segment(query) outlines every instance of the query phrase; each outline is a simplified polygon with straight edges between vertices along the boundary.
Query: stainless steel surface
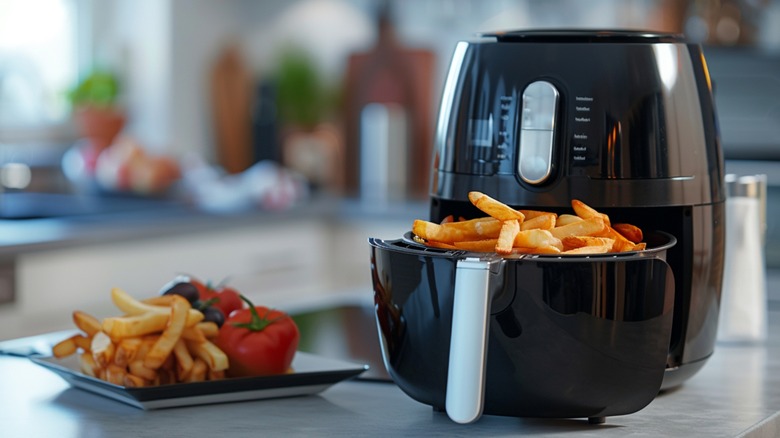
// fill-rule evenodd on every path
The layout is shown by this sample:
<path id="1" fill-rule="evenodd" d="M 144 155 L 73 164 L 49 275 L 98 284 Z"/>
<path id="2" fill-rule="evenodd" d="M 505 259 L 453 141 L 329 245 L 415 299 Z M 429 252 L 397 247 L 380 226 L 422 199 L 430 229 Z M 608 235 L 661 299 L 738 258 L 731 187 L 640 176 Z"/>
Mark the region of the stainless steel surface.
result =
<path id="1" fill-rule="evenodd" d="M 718 326 L 718 340 L 739 342 L 764 340 L 766 333 L 767 298 L 766 293 L 766 268 L 764 253 L 766 196 L 766 175 L 737 176 L 730 174 L 725 177 L 728 193 L 726 204 L 726 231 L 724 272 L 720 314 Z"/>
<path id="2" fill-rule="evenodd" d="M 408 115 L 403 107 L 397 104 L 387 104 L 373 103 L 365 106 L 360 113 L 360 188 L 361 198 L 376 202 L 385 202 L 402 200 L 406 197 L 408 175 L 407 166 L 408 161 L 407 152 L 407 146 L 410 141 Z"/>
<path id="3" fill-rule="evenodd" d="M 484 401 L 490 306 L 497 289 L 491 286 L 491 271 L 504 262 L 500 259 L 486 260 L 475 258 L 466 258 L 457 262 L 454 297 L 446 395 L 446 412 L 453 421 L 463 424 L 475 422 L 482 416 Z"/>
<path id="4" fill-rule="evenodd" d="M 763 215 L 765 219 L 765 229 L 764 233 L 766 262 L 768 267 L 775 268 L 780 267 L 780 162 L 776 161 L 741 160 L 726 160 L 725 165 L 727 174 L 742 175 L 766 175 L 766 194 L 765 211 Z"/>

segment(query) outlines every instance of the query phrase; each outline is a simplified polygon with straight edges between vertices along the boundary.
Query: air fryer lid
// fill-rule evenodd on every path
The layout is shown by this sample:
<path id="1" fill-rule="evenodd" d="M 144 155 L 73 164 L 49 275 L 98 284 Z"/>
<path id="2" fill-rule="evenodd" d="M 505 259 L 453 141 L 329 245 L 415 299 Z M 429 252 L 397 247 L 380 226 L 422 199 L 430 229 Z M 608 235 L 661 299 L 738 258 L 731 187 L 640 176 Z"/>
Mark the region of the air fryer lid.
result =
<path id="1" fill-rule="evenodd" d="M 664 33 L 649 31 L 627 30 L 595 30 L 561 29 L 549 29 L 545 30 L 526 30 L 485 33 L 479 35 L 485 37 L 494 37 L 500 42 L 523 42 L 546 43 L 664 43 L 681 43 L 686 41 L 682 34 Z"/>

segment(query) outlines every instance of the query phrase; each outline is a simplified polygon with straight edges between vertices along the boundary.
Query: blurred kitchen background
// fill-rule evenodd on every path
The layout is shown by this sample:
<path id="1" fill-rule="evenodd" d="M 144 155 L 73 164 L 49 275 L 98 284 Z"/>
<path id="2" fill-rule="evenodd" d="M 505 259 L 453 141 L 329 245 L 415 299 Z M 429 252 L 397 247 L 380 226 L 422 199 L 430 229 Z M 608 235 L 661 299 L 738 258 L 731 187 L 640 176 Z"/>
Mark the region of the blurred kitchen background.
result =
<path id="1" fill-rule="evenodd" d="M 394 237 L 407 228 L 412 218 L 428 214 L 425 203 L 437 105 L 454 43 L 480 32 L 530 28 L 623 28 L 683 32 L 690 40 L 704 44 L 714 83 L 728 172 L 769 175 L 767 262 L 770 267 L 780 266 L 780 106 L 780 0 L 262 0 L 0 0 L 0 242 L 0 318 L 0 338 L 41 330 L 41 319 L 56 327 L 77 306 L 100 312 L 97 295 L 107 304 L 109 286 L 120 285 L 141 296 L 180 270 L 218 278 L 230 274 L 244 289 L 273 289 L 285 297 L 300 296 L 310 303 L 313 289 L 358 290 L 370 300 L 367 236 Z M 181 211 L 191 218 L 203 214 L 218 216 L 189 235 Z M 64 310 L 59 302 L 42 311 L 39 303 L 56 296 L 73 300 Z M 276 216 L 253 216 L 257 212 L 293 212 Z M 126 222 L 114 227 L 105 224 L 120 217 Z M 38 315 L 24 326 L 20 315 Z M 254 271 L 265 265 L 264 278 Z M 266 247 L 261 257 L 251 252 Z"/>

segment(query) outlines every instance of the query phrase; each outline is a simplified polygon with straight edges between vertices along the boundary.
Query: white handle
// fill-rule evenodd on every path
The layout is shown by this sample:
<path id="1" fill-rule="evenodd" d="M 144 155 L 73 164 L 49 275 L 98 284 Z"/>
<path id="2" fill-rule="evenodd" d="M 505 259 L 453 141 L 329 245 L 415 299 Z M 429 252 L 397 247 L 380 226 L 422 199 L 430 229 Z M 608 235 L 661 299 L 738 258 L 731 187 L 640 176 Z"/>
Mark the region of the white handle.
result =
<path id="1" fill-rule="evenodd" d="M 490 287 L 491 266 L 497 260 L 482 260 L 474 258 L 466 258 L 457 262 L 454 296 L 454 301 L 445 407 L 448 415 L 453 421 L 463 424 L 473 422 L 479 419 L 483 410 L 485 374 L 490 307 L 495 288 Z"/>

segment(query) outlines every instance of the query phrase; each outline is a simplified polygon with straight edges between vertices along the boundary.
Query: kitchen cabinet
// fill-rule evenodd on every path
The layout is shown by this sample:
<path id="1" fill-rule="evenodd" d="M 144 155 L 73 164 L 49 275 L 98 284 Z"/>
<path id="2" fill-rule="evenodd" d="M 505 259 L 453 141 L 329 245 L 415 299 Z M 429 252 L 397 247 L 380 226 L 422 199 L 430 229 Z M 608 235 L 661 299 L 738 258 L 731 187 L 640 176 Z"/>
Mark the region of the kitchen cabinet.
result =
<path id="1" fill-rule="evenodd" d="M 0 258 L 6 261 L 15 283 L 13 303 L 0 304 L 0 340 L 14 338 L 72 327 L 71 312 L 77 309 L 100 316 L 117 314 L 110 300 L 110 288 L 119 287 L 136 297 L 154 296 L 162 285 L 178 274 L 190 274 L 204 280 L 227 281 L 255 302 L 279 307 L 284 310 L 313 306 L 336 294 L 364 295 L 369 301 L 372 293 L 366 238 L 370 235 L 391 238 L 409 229 L 412 219 L 422 213 L 413 208 L 405 213 L 386 215 L 376 211 L 368 213 L 360 207 L 351 207 L 329 200 L 281 213 L 248 213 L 231 216 L 214 216 L 194 214 L 188 211 L 151 218 L 105 218 L 99 221 L 53 221 L 28 224 L 32 236 L 49 236 L 48 240 L 24 243 L 0 248 Z M 25 224 L 6 224 L 1 225 L 21 227 Z"/>

